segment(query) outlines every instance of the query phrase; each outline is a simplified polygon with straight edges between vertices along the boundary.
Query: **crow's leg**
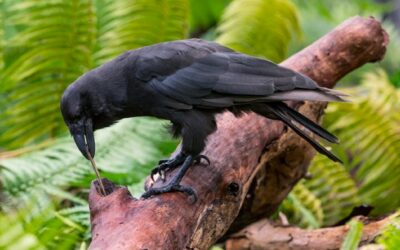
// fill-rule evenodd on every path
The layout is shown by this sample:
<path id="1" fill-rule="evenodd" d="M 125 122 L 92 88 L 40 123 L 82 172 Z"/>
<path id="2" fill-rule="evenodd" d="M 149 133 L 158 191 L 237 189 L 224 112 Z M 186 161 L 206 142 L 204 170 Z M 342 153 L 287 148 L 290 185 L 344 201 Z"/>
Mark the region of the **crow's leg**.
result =
<path id="1" fill-rule="evenodd" d="M 153 195 L 176 191 L 183 192 L 192 196 L 197 199 L 195 192 L 192 188 L 183 186 L 179 184 L 186 172 L 193 163 L 199 162 L 203 159 L 210 163 L 209 159 L 205 156 L 200 154 L 204 149 L 207 136 L 216 130 L 216 126 L 214 113 L 209 111 L 205 111 L 191 110 L 191 111 L 171 113 L 174 124 L 178 124 L 177 127 L 181 128 L 180 132 L 182 136 L 182 146 L 181 151 L 172 161 L 162 162 L 158 169 L 153 170 L 152 175 L 156 173 L 162 173 L 162 171 L 169 171 L 179 166 L 183 162 L 182 166 L 180 167 L 175 176 L 173 176 L 170 182 L 163 187 L 150 189 L 142 195 L 143 198 L 147 198 Z M 166 167 L 161 167 L 162 165 L 168 163 Z"/>
<path id="2" fill-rule="evenodd" d="M 142 196 L 142 198 L 148 198 L 153 195 L 156 195 L 164 193 L 178 191 L 178 192 L 182 192 L 194 197 L 194 201 L 198 200 L 197 199 L 197 196 L 195 192 L 192 188 L 183 186 L 179 184 L 185 174 L 194 161 L 195 156 L 194 158 L 192 155 L 188 155 L 184 160 L 183 165 L 182 165 L 177 173 L 171 180 L 168 184 L 162 187 L 158 188 L 151 188 L 145 192 Z"/>

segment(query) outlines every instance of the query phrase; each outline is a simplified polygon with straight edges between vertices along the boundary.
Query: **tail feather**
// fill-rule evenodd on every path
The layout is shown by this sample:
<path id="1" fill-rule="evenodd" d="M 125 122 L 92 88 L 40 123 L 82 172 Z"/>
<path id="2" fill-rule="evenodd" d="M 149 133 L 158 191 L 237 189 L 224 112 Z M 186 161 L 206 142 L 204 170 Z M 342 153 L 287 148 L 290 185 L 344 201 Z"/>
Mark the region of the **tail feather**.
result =
<path id="1" fill-rule="evenodd" d="M 332 143 L 339 143 L 339 139 L 335 136 L 323 128 L 300 113 L 288 107 L 284 104 L 282 105 L 286 106 L 285 108 L 281 108 L 283 112 L 287 111 L 286 112 L 288 116 L 305 127 L 307 129 L 314 133 L 320 137 Z"/>
<path id="2" fill-rule="evenodd" d="M 338 139 L 327 131 L 315 123 L 296 111 L 292 109 L 283 103 L 271 103 L 268 105 L 270 109 L 269 112 L 273 113 L 273 115 L 277 117 L 309 143 L 320 153 L 325 155 L 333 161 L 343 163 L 340 159 L 331 152 L 324 147 L 315 140 L 304 131 L 294 124 L 293 121 L 297 122 L 312 132 L 325 139 L 331 142 L 336 143 L 338 142 Z"/>

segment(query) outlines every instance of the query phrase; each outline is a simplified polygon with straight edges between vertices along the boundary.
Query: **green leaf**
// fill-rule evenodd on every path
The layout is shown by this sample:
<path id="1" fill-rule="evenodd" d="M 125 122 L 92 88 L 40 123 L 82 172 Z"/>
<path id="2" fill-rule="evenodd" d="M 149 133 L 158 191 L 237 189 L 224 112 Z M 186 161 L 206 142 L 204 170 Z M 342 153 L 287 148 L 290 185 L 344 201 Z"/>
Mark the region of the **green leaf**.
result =
<path id="1" fill-rule="evenodd" d="M 380 214 L 388 212 L 400 206 L 400 200 L 392 198 L 397 196 L 400 185 L 400 158 L 397 156 L 400 151 L 400 135 L 399 131 L 400 123 L 400 91 L 391 85 L 385 72 L 381 70 L 374 73 L 370 73 L 365 76 L 363 81 L 363 85 L 357 88 L 353 88 L 349 92 L 352 96 L 352 103 L 348 104 L 333 103 L 329 105 L 324 122 L 326 127 L 340 138 L 341 144 L 333 149 L 341 148 L 345 150 L 344 156 L 347 158 L 345 165 L 346 169 L 352 173 L 352 176 L 357 184 L 359 189 L 358 193 L 361 201 L 374 207 L 373 213 Z"/>
<path id="2" fill-rule="evenodd" d="M 218 35 L 216 41 L 238 51 L 252 55 L 266 58 L 275 62 L 282 61 L 287 55 L 289 43 L 295 33 L 300 34 L 299 23 L 296 8 L 289 0 L 234 0 L 227 8 L 224 13 L 221 21 L 217 29 Z"/>
<path id="3" fill-rule="evenodd" d="M 185 38 L 188 34 L 189 18 L 189 9 L 188 0 L 145 0 L 125 1 L 103 0 L 98 0 L 97 6 L 98 20 L 98 48 L 94 56 L 97 64 L 102 63 L 114 57 L 127 50 L 133 49 L 165 41 L 181 39 Z"/>
<path id="4" fill-rule="evenodd" d="M 44 150 L 15 158 L 0 160 L 0 178 L 4 191 L 13 203 L 23 203 L 29 201 L 28 197 L 34 194 L 42 198 L 34 198 L 44 201 L 53 195 L 82 204 L 82 199 L 75 200 L 59 189 L 74 186 L 88 188 L 89 181 L 94 177 L 88 161 L 83 158 L 70 137 L 62 138 L 56 141 Z M 158 160 L 166 156 L 175 148 L 176 142 L 170 139 L 166 132 L 162 133 L 166 123 L 155 119 L 142 118 L 124 120 L 113 126 L 95 133 L 96 140 L 98 145 L 95 159 L 102 175 L 122 185 L 131 185 L 140 182 L 156 164 Z"/>
<path id="5" fill-rule="evenodd" d="M 204 0 L 200 1 L 196 0 L 189 0 L 190 10 L 190 27 L 191 33 L 195 33 L 208 30 L 211 27 L 217 24 L 225 8 L 232 0 Z"/>
<path id="6" fill-rule="evenodd" d="M 309 228 L 319 228 L 323 221 L 324 216 L 323 211 L 321 205 L 321 201 L 301 183 L 298 183 L 294 188 L 282 205 L 283 212 L 289 216 L 291 222 L 302 227 Z"/>
<path id="7" fill-rule="evenodd" d="M 343 250 L 354 250 L 358 249 L 358 246 L 362 236 L 363 224 L 359 221 L 357 219 L 353 219 L 349 222 L 348 227 L 349 225 L 349 230 L 344 240 L 340 249 Z"/>
<path id="8" fill-rule="evenodd" d="M 400 244 L 400 214 L 398 211 L 393 217 L 390 222 L 385 228 L 382 233 L 381 236 L 378 237 L 377 242 L 384 247 L 385 250 L 395 250 L 399 248 Z"/>
<path id="9" fill-rule="evenodd" d="M 43 208 L 43 210 L 36 214 L 32 209 L 30 205 L 17 213 L 7 213 L 9 214 L 0 213 L 0 249 L 12 250 L 17 249 L 74 249 L 78 243 L 82 242 L 83 238 L 82 230 L 77 227 L 77 225 L 67 225 L 62 221 L 57 218 L 54 214 L 54 208 L 50 206 Z"/>
<path id="10" fill-rule="evenodd" d="M 28 0 L 22 2 L 16 1 L 10 6 L 9 17 L 10 25 L 24 27 L 8 39 L 6 46 L 23 47 L 24 51 L 8 62 L 1 77 L 2 89 L 6 90 L 5 94 L 8 101 L 5 112 L 0 115 L 1 126 L 5 130 L 0 137 L 0 144 L 6 145 L 9 150 L 39 139 L 43 140 L 59 134 L 65 129 L 59 110 L 59 102 L 63 89 L 91 67 L 91 52 L 94 45 L 95 32 L 94 25 L 95 18 L 90 0 L 54 1 L 38 1 Z M 43 87 L 33 95 L 25 95 L 21 92 L 29 86 L 36 86 L 47 81 L 51 81 L 52 85 L 48 87 Z"/>

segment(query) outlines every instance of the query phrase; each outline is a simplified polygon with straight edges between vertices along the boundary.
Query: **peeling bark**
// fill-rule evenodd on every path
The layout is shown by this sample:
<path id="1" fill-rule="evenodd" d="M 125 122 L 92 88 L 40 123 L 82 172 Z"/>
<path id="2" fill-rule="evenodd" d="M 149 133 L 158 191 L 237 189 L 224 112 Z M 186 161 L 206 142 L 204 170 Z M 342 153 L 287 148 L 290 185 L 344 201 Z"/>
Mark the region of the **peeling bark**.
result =
<path id="1" fill-rule="evenodd" d="M 278 206 L 298 180 L 305 175 L 308 165 L 314 154 L 314 150 L 305 142 L 279 122 L 269 120 L 254 114 L 248 114 L 238 118 L 229 113 L 224 113 L 217 117 L 218 130 L 208 138 L 207 145 L 203 153 L 212 161 L 210 166 L 199 164 L 190 168 L 181 184 L 192 186 L 197 192 L 199 200 L 193 205 L 185 194 L 172 193 L 156 196 L 146 200 L 140 200 L 133 198 L 125 187 L 118 187 L 107 181 L 106 186 L 110 194 L 104 197 L 98 194 L 93 183 L 89 197 L 92 228 L 92 242 L 89 249 L 207 249 L 228 231 L 233 232 L 264 216 L 270 215 Z M 372 18 L 355 17 L 350 19 L 307 48 L 288 59 L 282 65 L 306 74 L 325 87 L 333 87 L 336 81 L 352 70 L 368 62 L 375 62 L 383 57 L 388 40 L 387 35 L 378 22 Z M 301 112 L 316 121 L 321 117 L 325 104 L 291 102 L 291 106 L 298 107 Z M 156 187 L 164 184 L 161 182 L 155 182 Z M 166 176 L 168 181 L 174 172 Z M 148 180 L 147 187 L 153 184 Z"/>

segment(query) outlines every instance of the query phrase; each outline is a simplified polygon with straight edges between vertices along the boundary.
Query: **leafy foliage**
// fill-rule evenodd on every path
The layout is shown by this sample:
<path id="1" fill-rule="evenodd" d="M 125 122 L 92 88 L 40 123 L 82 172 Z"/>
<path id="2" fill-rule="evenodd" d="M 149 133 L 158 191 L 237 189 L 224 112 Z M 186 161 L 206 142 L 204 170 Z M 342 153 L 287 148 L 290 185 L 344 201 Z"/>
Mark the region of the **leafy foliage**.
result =
<path id="1" fill-rule="evenodd" d="M 378 238 L 377 242 L 385 248 L 383 249 L 390 250 L 397 250 L 400 245 L 400 216 L 399 212 L 398 212 L 391 221 L 391 223 L 383 230 L 382 235 Z"/>
<path id="2" fill-rule="evenodd" d="M 353 219 L 348 223 L 349 227 L 349 230 L 347 234 L 340 249 L 343 250 L 352 250 L 357 249 L 359 243 L 361 239 L 363 227 L 363 224 L 359 221 L 357 219 Z"/>
<path id="3" fill-rule="evenodd" d="M 1 90 L 6 93 L 5 111 L 0 116 L 0 127 L 5 130 L 0 136 L 0 144 L 10 149 L 15 148 L 56 136 L 66 130 L 59 111 L 59 102 L 64 89 L 78 77 L 91 68 L 127 50 L 164 41 L 180 39 L 186 36 L 188 28 L 188 5 L 187 0 L 174 1 L 162 0 L 111 1 L 107 0 L 98 0 L 95 5 L 91 0 L 78 0 L 68 1 L 60 0 L 39 2 L 32 0 L 27 0 L 10 5 L 8 19 L 12 27 L 20 27 L 11 38 L 7 40 L 5 46 L 10 55 L 6 55 L 6 66 L 2 74 L 2 85 Z"/>
<path id="4" fill-rule="evenodd" d="M 99 20 L 98 24 L 99 28 L 99 32 L 98 39 L 99 45 L 95 54 L 96 62 L 101 63 L 114 57 L 127 50 L 166 41 L 185 38 L 188 32 L 189 16 L 189 8 L 187 0 L 177 0 L 173 1 L 167 0 L 146 0 L 124 1 L 102 0 L 103 4 L 99 6 Z"/>
<path id="5" fill-rule="evenodd" d="M 35 200 L 44 202 L 54 195 L 63 198 L 71 198 L 67 194 L 62 193 L 62 189 L 68 187 L 87 187 L 88 181 L 94 177 L 91 172 L 88 163 L 81 155 L 70 138 L 61 138 L 44 150 L 16 158 L 1 160 L 0 165 L 1 181 L 4 191 L 14 202 L 19 204 L 23 202 L 28 203 L 34 196 Z M 171 152 L 176 143 L 170 139 L 165 133 L 160 133 L 165 124 L 155 119 L 142 118 L 134 120 L 125 120 L 109 128 L 96 132 L 98 147 L 96 158 L 97 163 L 104 176 L 123 185 L 138 183 L 148 174 L 150 169 L 155 166 L 157 160 Z"/>
<path id="6" fill-rule="evenodd" d="M 63 137 L 64 126 L 58 111 L 59 98 L 65 87 L 82 73 L 104 62 L 126 50 L 164 41 L 185 38 L 188 34 L 190 20 L 190 31 L 205 33 L 208 39 L 215 37 L 217 41 L 245 53 L 280 61 L 286 57 L 289 43 L 297 50 L 305 46 L 349 16 L 356 14 L 380 14 L 386 7 L 381 8 L 371 0 L 358 0 L 349 2 L 296 0 L 301 14 L 299 19 L 297 9 L 290 0 L 175 0 L 90 0 L 14 1 L 0 0 L 0 111 L 0 146 L 9 149 L 30 145 L 37 149 L 21 156 L 0 160 L 1 205 L 0 222 L 0 248 L 17 249 L 68 249 L 85 248 L 85 241 L 90 238 L 88 205 L 85 200 L 89 183 L 94 177 L 87 162 L 83 159 L 69 137 Z M 353 207 L 362 203 L 369 203 L 375 206 L 375 214 L 387 213 L 400 206 L 397 192 L 400 183 L 399 140 L 400 115 L 399 92 L 389 84 L 399 84 L 398 64 L 398 34 L 393 28 L 390 32 L 392 42 L 386 58 L 381 64 L 390 76 L 381 71 L 367 75 L 360 87 L 345 90 L 354 95 L 353 104 L 330 104 L 324 126 L 341 138 L 342 144 L 332 149 L 346 162 L 343 166 L 333 163 L 322 156 L 317 156 L 309 170 L 312 178 L 299 182 L 282 206 L 292 223 L 305 227 L 314 228 L 333 224 L 348 214 Z M 177 143 L 164 134 L 164 123 L 154 119 L 123 120 L 111 128 L 96 132 L 98 148 L 96 159 L 104 177 L 122 185 L 126 185 L 136 194 L 142 192 L 144 178 L 159 159 L 169 154 Z M 378 241 L 389 249 L 398 246 L 398 224 L 393 223 Z M 370 66 L 348 78 L 356 83 Z M 56 139 L 38 147 L 36 143 L 49 138 Z M 294 38 L 301 38 L 299 21 L 305 35 L 303 40 Z"/>
<path id="7" fill-rule="evenodd" d="M 36 214 L 35 217 L 30 217 L 31 210 L 27 208 L 17 213 L 7 215 L 0 215 L 0 249 L 10 250 L 17 249 L 72 249 L 76 246 L 83 243 L 83 230 L 78 224 L 71 223 L 67 226 L 64 222 L 53 215 L 53 208 L 50 206 L 43 209 L 40 214 Z"/>
<path id="8" fill-rule="evenodd" d="M 321 206 L 321 201 L 308 189 L 301 183 L 298 183 L 293 189 L 284 202 L 283 201 L 282 207 L 283 211 L 290 217 L 292 223 L 294 223 L 297 225 L 308 228 L 317 228 L 321 227 L 324 217 L 323 210 Z"/>
<path id="9" fill-rule="evenodd" d="M 341 139 L 341 144 L 332 148 L 344 161 L 343 166 L 333 162 L 321 155 L 316 156 L 309 169 L 312 178 L 301 181 L 293 190 L 284 203 L 283 210 L 289 215 L 292 222 L 305 227 L 327 226 L 335 223 L 350 214 L 353 207 L 366 203 L 374 207 L 373 214 L 383 214 L 394 210 L 399 206 L 400 200 L 392 198 L 398 196 L 398 191 L 400 187 L 399 171 L 400 164 L 398 154 L 400 147 L 399 143 L 400 107 L 399 99 L 400 91 L 391 86 L 386 74 L 381 70 L 374 73 L 367 74 L 361 86 L 345 90 L 353 95 L 352 103 L 331 103 L 326 111 L 324 125 Z M 297 206 L 288 206 L 294 199 Z M 316 223 L 318 218 L 323 218 L 322 223 Z"/>
<path id="10" fill-rule="evenodd" d="M 227 8 L 223 14 L 221 22 L 217 28 L 218 34 L 216 41 L 241 52 L 266 58 L 273 61 L 278 62 L 284 59 L 287 53 L 289 43 L 292 38 L 294 33 L 300 34 L 297 14 L 295 6 L 289 0 L 234 0 Z"/>
<path id="11" fill-rule="evenodd" d="M 225 8 L 232 0 L 204 0 L 200 1 L 196 0 L 189 0 L 190 10 L 190 27 L 191 33 L 200 33 L 203 31 L 207 31 L 218 23 L 223 12 Z"/>
<path id="12" fill-rule="evenodd" d="M 329 129 L 338 135 L 341 140 L 341 147 L 345 149 L 347 160 L 345 166 L 347 170 L 351 173 L 359 188 L 359 196 L 362 201 L 370 204 L 375 207 L 374 213 L 384 213 L 392 210 L 400 205 L 400 200 L 391 198 L 396 196 L 400 187 L 400 158 L 397 156 L 400 151 L 400 135 L 399 131 L 400 119 L 400 92 L 390 85 L 387 75 L 381 70 L 374 73 L 370 73 L 365 76 L 362 87 L 350 91 L 355 97 L 351 105 L 341 104 L 334 104 L 329 107 L 327 111 L 328 115 L 325 120 L 325 123 Z"/>
<path id="13" fill-rule="evenodd" d="M 297 205 L 288 210 L 286 201 L 283 206 L 285 213 L 294 214 L 291 220 L 298 225 L 305 227 L 318 228 L 322 226 L 332 225 L 349 214 L 354 206 L 359 205 L 359 199 L 356 184 L 347 171 L 342 165 L 333 162 L 321 155 L 317 155 L 311 165 L 309 171 L 311 178 L 304 180 L 297 184 L 288 197 L 289 202 L 296 198 Z"/>
<path id="14" fill-rule="evenodd" d="M 8 104 L 5 111 L 1 114 L 0 119 L 4 124 L 5 130 L 0 137 L 0 141 L 10 149 L 30 142 L 35 139 L 53 137 L 63 130 L 62 120 L 59 110 L 59 99 L 65 87 L 91 67 L 91 52 L 94 41 L 94 15 L 89 1 L 74 0 L 70 1 L 31 1 L 17 2 L 9 7 L 7 20 L 15 27 L 22 27 L 4 45 L 8 51 L 17 48 L 23 48 L 21 53 L 11 53 L 13 58 L 6 57 L 6 66 L 2 74 L 2 88 L 6 93 Z"/>

